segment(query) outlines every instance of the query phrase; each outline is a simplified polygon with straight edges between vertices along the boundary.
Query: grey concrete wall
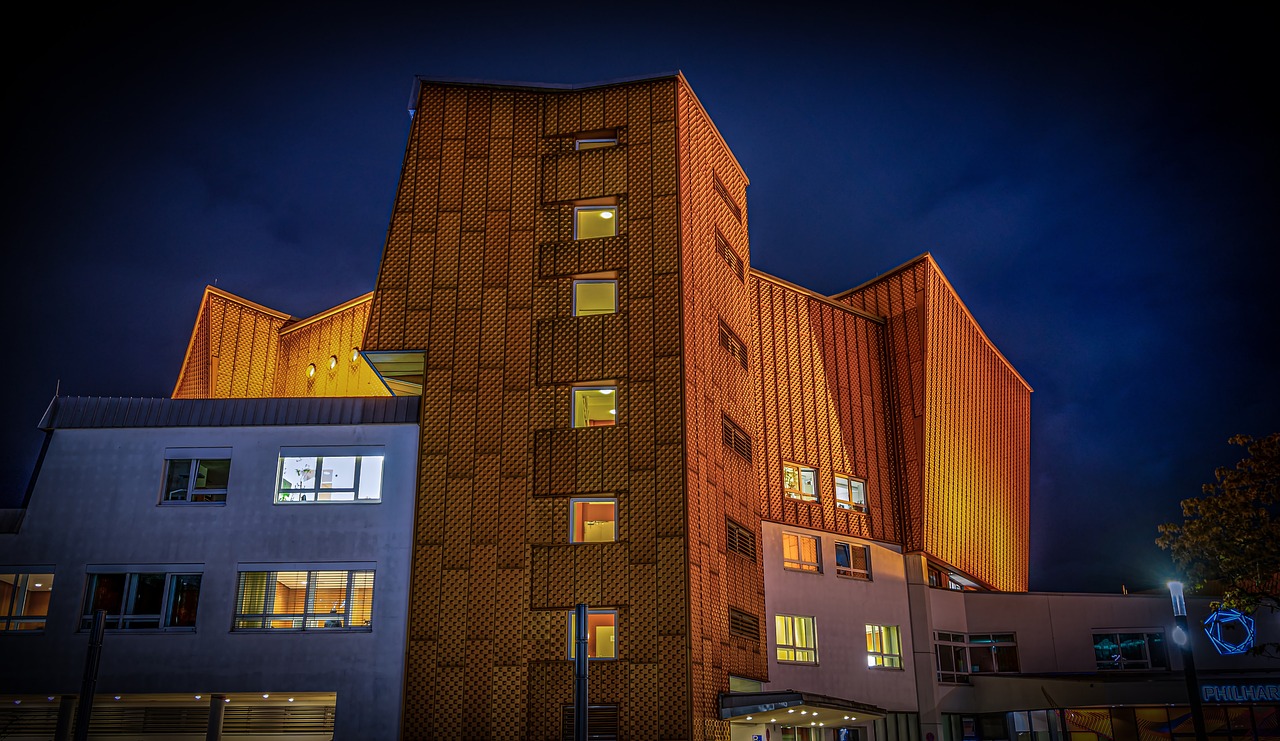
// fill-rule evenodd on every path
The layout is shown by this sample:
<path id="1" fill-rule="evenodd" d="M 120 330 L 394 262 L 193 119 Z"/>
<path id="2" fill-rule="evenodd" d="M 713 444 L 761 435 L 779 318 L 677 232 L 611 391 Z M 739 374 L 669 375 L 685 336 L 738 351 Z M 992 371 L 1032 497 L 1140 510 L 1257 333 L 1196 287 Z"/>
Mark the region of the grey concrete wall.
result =
<path id="1" fill-rule="evenodd" d="M 395 738 L 398 732 L 414 498 L 416 489 L 417 425 L 62 430 L 56 431 L 20 532 L 0 535 L 0 569 L 52 563 L 56 570 L 46 629 L 40 634 L 0 633 L 0 693 L 75 694 L 80 684 L 88 633 L 78 631 L 86 583 L 86 564 L 197 564 L 203 573 L 196 632 L 111 632 L 105 637 L 98 693 L 338 692 L 336 738 Z M 239 563 L 319 564 L 370 561 L 376 570 L 371 632 L 244 633 L 231 631 Z M 381 503 L 274 504 L 277 457 L 281 446 L 384 445 L 385 455 Z M 158 505 L 168 447 L 231 447 L 232 460 L 226 506 Z"/>

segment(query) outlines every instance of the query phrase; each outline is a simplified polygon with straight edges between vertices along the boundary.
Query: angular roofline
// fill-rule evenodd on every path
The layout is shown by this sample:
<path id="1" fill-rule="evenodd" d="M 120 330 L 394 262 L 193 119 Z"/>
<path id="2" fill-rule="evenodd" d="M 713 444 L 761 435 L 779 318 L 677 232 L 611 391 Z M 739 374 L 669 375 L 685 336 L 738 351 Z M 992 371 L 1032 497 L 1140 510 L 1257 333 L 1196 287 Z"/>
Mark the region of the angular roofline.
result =
<path id="1" fill-rule="evenodd" d="M 886 323 L 886 318 L 869 313 L 846 304 L 841 303 L 821 294 L 754 268 L 749 268 L 748 271 L 750 275 L 818 301 L 824 304 L 882 325 Z"/>
<path id="2" fill-rule="evenodd" d="M 294 316 L 255 302 L 211 285 L 206 285 L 206 294 L 212 293 L 231 301 L 262 312 L 276 316 L 286 321 L 295 320 Z"/>
<path id="3" fill-rule="evenodd" d="M 287 324 L 280 329 L 278 334 L 282 336 L 286 334 L 315 323 L 355 306 L 372 300 L 374 292 L 370 291 L 331 308 L 320 312 L 312 316 Z"/>
<path id="4" fill-rule="evenodd" d="M 983 340 L 1025 388 L 1029 392 L 1035 391 L 1032 387 L 989 337 L 963 300 L 931 253 L 926 252 L 860 285 L 833 295 L 831 299 L 837 301 L 846 296 L 861 291 L 870 286 L 900 273 L 923 261 L 928 263 L 936 272 L 946 287 L 952 294 Z"/>

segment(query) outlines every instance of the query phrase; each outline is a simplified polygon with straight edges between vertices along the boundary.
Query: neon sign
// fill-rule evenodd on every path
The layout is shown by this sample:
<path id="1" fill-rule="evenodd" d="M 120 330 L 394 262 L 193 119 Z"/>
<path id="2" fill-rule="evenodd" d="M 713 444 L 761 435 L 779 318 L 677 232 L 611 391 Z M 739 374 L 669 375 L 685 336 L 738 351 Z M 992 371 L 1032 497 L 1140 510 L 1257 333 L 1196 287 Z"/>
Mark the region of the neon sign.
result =
<path id="1" fill-rule="evenodd" d="M 1252 648 L 1256 635 L 1254 619 L 1236 610 L 1224 608 L 1211 613 L 1204 621 L 1204 629 L 1215 649 L 1222 655 L 1236 655 L 1245 653 Z M 1243 631 L 1243 638 L 1239 637 Z"/>

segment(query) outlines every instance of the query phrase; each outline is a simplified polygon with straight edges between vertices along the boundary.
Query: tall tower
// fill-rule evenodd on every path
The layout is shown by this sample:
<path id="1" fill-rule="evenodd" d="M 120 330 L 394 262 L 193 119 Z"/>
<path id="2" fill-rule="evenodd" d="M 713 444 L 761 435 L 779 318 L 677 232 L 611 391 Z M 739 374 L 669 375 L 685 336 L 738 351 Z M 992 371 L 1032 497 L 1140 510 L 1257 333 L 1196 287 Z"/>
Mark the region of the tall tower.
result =
<path id="1" fill-rule="evenodd" d="M 757 478 L 751 459 L 756 416 L 748 364 L 756 331 L 750 285 L 744 174 L 681 74 L 583 87 L 551 87 L 419 80 L 412 125 L 363 347 L 388 378 L 423 395 L 403 726 L 405 739 L 452 735 L 558 738 L 572 694 L 569 615 L 575 602 L 591 606 L 591 704 L 602 706 L 593 720 L 631 738 L 727 738 L 715 704 L 732 677 L 767 680 Z"/>

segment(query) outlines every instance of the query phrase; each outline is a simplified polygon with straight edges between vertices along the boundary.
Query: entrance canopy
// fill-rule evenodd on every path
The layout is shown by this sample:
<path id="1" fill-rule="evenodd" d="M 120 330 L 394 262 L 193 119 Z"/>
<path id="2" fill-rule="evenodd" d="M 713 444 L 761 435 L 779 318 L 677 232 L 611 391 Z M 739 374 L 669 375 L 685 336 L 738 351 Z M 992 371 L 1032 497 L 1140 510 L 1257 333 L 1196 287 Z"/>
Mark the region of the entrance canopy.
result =
<path id="1" fill-rule="evenodd" d="M 856 721 L 876 720 L 885 717 L 888 711 L 872 705 L 824 695 L 788 690 L 751 693 L 720 693 L 719 698 L 719 708 L 720 718 L 732 722 L 801 724 L 818 723 L 828 726 L 841 725 Z"/>

